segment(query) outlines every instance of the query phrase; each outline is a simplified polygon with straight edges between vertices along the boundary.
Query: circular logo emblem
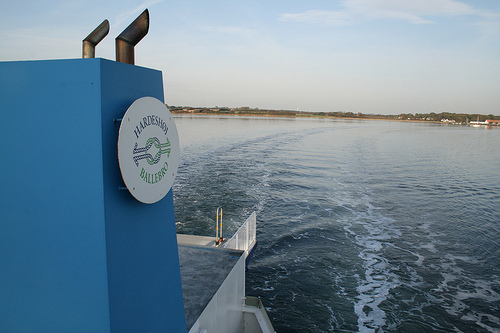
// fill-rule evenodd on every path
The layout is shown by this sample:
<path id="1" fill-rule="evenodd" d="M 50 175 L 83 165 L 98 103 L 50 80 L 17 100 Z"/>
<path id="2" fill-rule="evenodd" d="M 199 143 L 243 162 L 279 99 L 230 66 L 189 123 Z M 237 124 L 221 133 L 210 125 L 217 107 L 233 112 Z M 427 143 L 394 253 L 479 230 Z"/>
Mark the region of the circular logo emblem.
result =
<path id="1" fill-rule="evenodd" d="M 151 204 L 161 200 L 169 191 L 173 183 L 177 171 L 179 159 L 179 142 L 177 130 L 171 114 L 166 105 L 157 99 L 150 97 L 143 97 L 135 101 L 128 109 L 123 117 L 119 130 L 118 143 L 118 157 L 121 174 L 126 186 L 132 195 L 140 202 Z"/>

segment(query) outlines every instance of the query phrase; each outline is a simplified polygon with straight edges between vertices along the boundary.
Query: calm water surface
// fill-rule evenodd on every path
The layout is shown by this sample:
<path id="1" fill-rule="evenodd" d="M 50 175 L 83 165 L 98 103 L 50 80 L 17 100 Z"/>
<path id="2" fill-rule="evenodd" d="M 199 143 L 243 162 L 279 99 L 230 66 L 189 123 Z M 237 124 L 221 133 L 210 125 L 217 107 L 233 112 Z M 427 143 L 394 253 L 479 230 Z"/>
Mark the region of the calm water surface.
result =
<path id="1" fill-rule="evenodd" d="M 399 122 L 272 118 L 214 117 L 175 116 L 181 143 L 181 162 L 174 189 L 178 233 L 214 235 L 216 207 L 224 207 L 225 234 L 230 236 L 253 210 L 257 211 L 259 245 L 247 275 L 247 295 L 261 296 L 276 330 L 282 332 L 500 332 L 500 129 L 492 129 Z"/>

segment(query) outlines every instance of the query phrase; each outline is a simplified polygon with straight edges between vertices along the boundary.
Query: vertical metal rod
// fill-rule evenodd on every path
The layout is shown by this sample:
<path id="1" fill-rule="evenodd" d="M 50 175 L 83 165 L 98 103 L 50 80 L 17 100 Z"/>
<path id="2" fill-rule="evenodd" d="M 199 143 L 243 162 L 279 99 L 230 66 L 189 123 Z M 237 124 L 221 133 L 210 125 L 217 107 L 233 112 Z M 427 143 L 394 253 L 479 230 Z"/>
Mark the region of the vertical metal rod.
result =
<path id="1" fill-rule="evenodd" d="M 219 224 L 218 217 L 219 217 L 218 213 L 218 209 L 217 208 L 216 217 L 216 231 L 215 244 L 217 245 L 219 244 L 218 239 L 219 241 Z"/>
<path id="2" fill-rule="evenodd" d="M 222 207 L 218 207 L 217 209 L 216 216 L 216 238 L 215 242 L 217 246 L 218 245 L 223 241 L 222 228 L 223 225 L 222 220 L 223 211 L 222 213 Z"/>
<path id="3" fill-rule="evenodd" d="M 223 215 L 222 211 L 222 207 L 220 207 L 220 242 L 224 241 L 223 240 L 223 228 L 222 215 Z"/>

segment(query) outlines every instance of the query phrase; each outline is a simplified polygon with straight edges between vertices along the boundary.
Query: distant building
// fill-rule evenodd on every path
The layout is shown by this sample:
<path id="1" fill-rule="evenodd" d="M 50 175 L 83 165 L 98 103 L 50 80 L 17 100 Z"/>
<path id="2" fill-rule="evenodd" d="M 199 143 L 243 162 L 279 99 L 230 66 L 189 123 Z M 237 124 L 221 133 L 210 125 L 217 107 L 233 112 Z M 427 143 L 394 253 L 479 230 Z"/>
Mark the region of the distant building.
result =
<path id="1" fill-rule="evenodd" d="M 468 123 L 471 125 L 489 125 L 488 121 L 490 120 L 483 121 L 479 121 L 479 119 L 475 121 L 473 120 L 472 120 Z M 490 121 L 494 121 L 496 120 L 492 120 Z"/>

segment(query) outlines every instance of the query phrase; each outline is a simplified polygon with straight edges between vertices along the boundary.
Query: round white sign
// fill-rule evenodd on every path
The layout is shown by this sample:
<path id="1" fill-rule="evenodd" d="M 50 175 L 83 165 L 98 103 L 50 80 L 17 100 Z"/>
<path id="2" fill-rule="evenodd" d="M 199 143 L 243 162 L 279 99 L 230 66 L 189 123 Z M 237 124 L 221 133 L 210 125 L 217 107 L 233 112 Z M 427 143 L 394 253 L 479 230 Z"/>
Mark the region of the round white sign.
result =
<path id="1" fill-rule="evenodd" d="M 151 204 L 161 200 L 169 191 L 173 183 L 178 168 L 180 147 L 177 130 L 171 114 L 165 104 L 153 97 L 143 97 L 135 101 L 128 109 L 123 117 L 119 130 L 118 143 L 118 157 L 121 174 L 126 186 L 132 195 L 140 202 Z"/>

